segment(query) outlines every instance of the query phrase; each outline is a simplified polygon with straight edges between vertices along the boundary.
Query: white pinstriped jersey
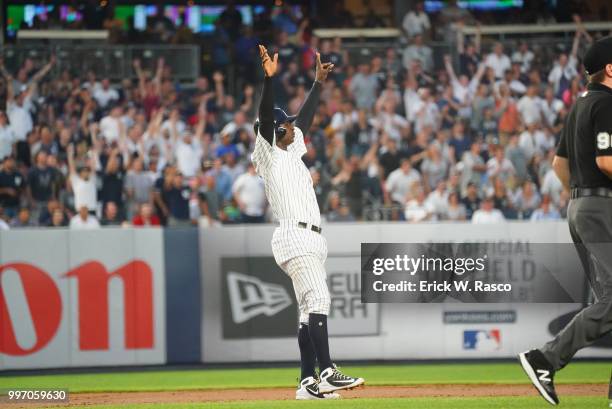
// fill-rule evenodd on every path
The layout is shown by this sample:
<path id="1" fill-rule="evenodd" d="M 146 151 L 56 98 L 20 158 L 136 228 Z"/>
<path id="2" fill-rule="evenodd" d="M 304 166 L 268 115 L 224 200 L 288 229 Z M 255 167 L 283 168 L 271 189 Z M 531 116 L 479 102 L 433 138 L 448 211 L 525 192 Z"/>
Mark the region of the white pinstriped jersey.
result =
<path id="1" fill-rule="evenodd" d="M 273 253 L 278 264 L 282 264 L 293 257 L 306 254 L 314 254 L 325 260 L 327 252 L 325 239 L 319 234 L 307 229 L 297 228 L 297 222 L 303 222 L 311 225 L 320 226 L 321 218 L 312 179 L 309 171 L 301 158 L 306 152 L 303 134 L 299 127 L 294 127 L 294 142 L 284 150 L 277 146 L 275 136 L 271 146 L 258 131 L 255 148 L 251 157 L 257 173 L 263 178 L 267 197 L 275 217 L 280 221 L 280 227 L 275 231 L 272 242 Z"/>
<path id="2" fill-rule="evenodd" d="M 258 174 L 264 179 L 266 195 L 276 218 L 280 220 L 295 220 L 320 226 L 320 212 L 317 201 L 310 172 L 301 158 L 306 152 L 303 134 L 299 128 L 294 127 L 295 141 L 284 150 L 278 147 L 274 140 L 271 146 L 258 132 L 252 159 Z"/>

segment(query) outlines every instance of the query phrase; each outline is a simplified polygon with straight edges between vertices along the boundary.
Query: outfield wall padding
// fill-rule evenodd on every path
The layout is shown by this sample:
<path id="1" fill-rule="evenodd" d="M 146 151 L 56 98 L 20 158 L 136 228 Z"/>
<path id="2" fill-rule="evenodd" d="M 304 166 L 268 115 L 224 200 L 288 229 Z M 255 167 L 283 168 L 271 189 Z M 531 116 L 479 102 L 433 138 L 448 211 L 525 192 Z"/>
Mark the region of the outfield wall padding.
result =
<path id="1" fill-rule="evenodd" d="M 66 229 L 25 229 L 0 232 L 0 370 L 162 364 L 241 362 L 271 362 L 297 360 L 297 306 L 290 281 L 272 260 L 270 243 L 275 225 L 239 225 L 209 229 L 106 228 L 88 231 L 73 231 Z M 329 249 L 326 267 L 332 303 L 329 321 L 331 349 L 335 360 L 467 359 L 508 358 L 520 351 L 547 341 L 583 305 L 577 304 L 362 304 L 360 290 L 360 246 L 362 242 L 416 242 L 505 241 L 539 243 L 568 243 L 570 239 L 566 222 L 517 222 L 499 225 L 375 223 L 341 223 L 323 225 Z M 579 357 L 612 357 L 610 342 L 580 351 Z"/>

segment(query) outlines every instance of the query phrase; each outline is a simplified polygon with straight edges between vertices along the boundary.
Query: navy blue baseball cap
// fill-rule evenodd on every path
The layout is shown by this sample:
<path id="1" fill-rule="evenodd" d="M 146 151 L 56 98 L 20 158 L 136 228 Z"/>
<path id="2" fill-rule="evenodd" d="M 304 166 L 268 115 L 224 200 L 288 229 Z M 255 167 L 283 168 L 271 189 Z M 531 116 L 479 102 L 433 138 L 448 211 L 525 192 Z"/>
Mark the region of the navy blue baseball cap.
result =
<path id="1" fill-rule="evenodd" d="M 274 107 L 274 121 L 276 126 L 281 125 L 281 124 L 295 121 L 296 117 L 295 115 L 291 116 L 287 115 L 285 111 L 280 108 L 276 107 L 275 109 Z"/>

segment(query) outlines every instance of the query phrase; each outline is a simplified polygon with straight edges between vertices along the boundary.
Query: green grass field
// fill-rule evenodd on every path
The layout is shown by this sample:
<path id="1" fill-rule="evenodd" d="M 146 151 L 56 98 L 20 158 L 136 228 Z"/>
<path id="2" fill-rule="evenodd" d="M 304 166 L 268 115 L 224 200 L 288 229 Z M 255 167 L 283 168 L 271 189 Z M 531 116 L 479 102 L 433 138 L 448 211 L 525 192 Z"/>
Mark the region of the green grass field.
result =
<path id="1" fill-rule="evenodd" d="M 112 392 L 247 388 L 293 387 L 300 370 L 293 368 L 274 368 L 272 369 L 222 369 L 200 370 L 126 372 L 31 376 L 0 377 L 0 388 L 43 388 L 62 387 L 69 388 L 71 392 Z M 488 364 L 435 364 L 348 366 L 340 368 L 351 374 L 358 374 L 366 379 L 368 385 L 407 385 L 430 384 L 478 384 L 487 383 L 510 384 L 527 384 L 527 380 L 518 364 L 510 363 Z M 582 363 L 578 362 L 570 365 L 558 374 L 555 380 L 557 384 L 596 383 L 609 383 L 612 366 L 612 362 L 592 363 Z"/>
<path id="2" fill-rule="evenodd" d="M 292 368 L 274 368 L 270 369 L 226 369 L 128 372 L 0 377 L 0 389 L 11 388 L 68 388 L 71 393 L 88 392 L 171 391 L 185 390 L 293 387 L 299 370 Z M 369 385 L 470 384 L 528 384 L 527 380 L 518 364 L 512 363 L 479 363 L 473 364 L 419 364 L 352 366 L 343 367 L 347 373 L 363 376 Z M 530 396 L 518 398 L 501 397 L 497 398 L 425 398 L 403 399 L 351 399 L 329 402 L 308 402 L 318 407 L 341 408 L 370 408 L 374 409 L 403 408 L 461 409 L 498 408 L 517 409 L 546 408 L 547 404 L 540 397 Z M 305 402 L 281 401 L 255 401 L 251 402 L 238 402 L 187 404 L 148 404 L 115 406 L 87 406 L 95 409 L 195 408 L 252 409 L 296 407 Z M 557 384 L 569 384 L 608 383 L 611 375 L 612 363 L 608 361 L 599 363 L 574 363 L 559 373 L 556 378 Z M 562 397 L 563 408 L 582 408 L 587 409 L 608 408 L 606 396 L 570 397 Z"/>

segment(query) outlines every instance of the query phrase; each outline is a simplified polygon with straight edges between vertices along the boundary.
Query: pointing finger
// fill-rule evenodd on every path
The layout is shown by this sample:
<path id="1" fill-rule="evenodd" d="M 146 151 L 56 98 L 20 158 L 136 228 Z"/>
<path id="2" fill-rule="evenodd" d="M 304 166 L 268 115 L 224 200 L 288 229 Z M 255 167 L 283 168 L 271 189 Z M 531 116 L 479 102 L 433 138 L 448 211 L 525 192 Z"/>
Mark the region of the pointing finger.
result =
<path id="1" fill-rule="evenodd" d="M 275 53 L 273 57 L 273 60 L 274 64 L 277 64 L 278 58 L 278 53 Z"/>
<path id="2" fill-rule="evenodd" d="M 316 62 L 318 66 L 321 66 L 320 54 L 318 51 L 316 54 Z"/>

